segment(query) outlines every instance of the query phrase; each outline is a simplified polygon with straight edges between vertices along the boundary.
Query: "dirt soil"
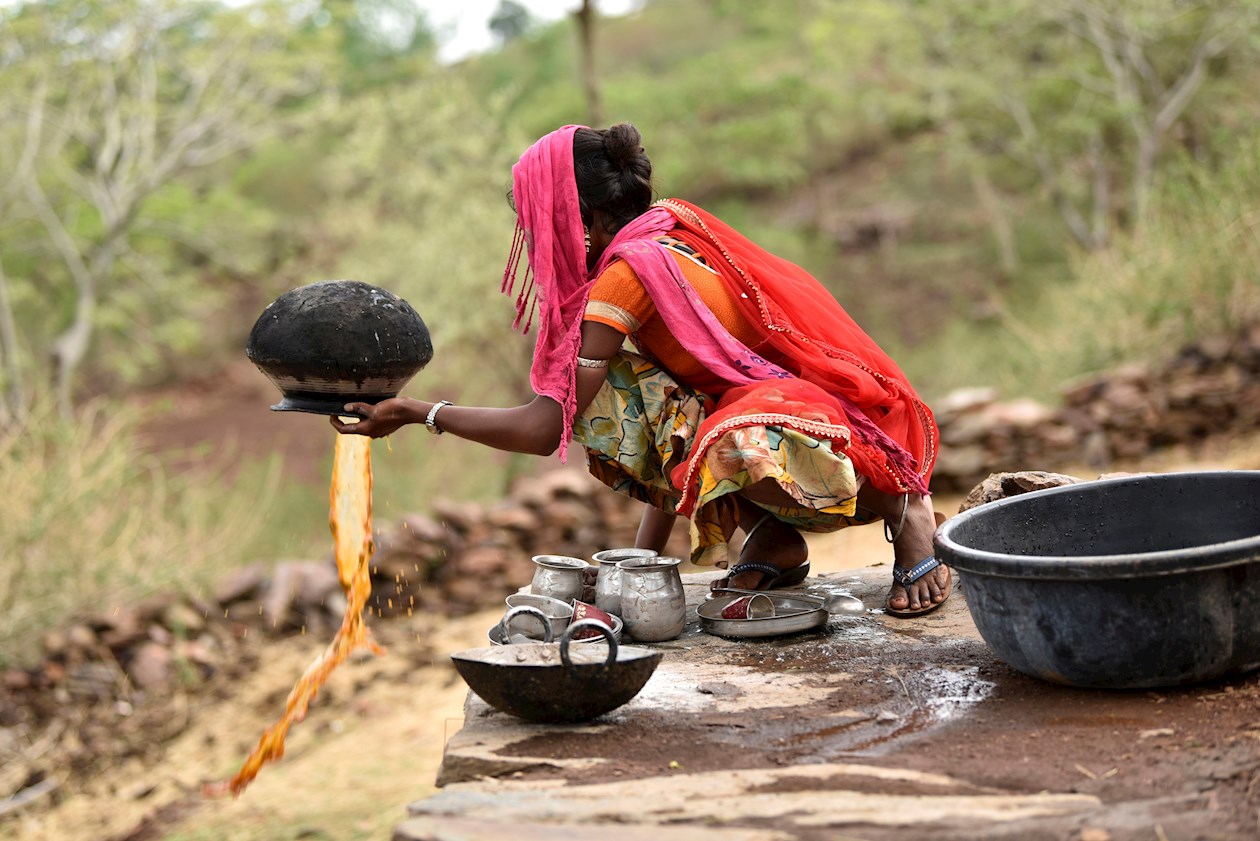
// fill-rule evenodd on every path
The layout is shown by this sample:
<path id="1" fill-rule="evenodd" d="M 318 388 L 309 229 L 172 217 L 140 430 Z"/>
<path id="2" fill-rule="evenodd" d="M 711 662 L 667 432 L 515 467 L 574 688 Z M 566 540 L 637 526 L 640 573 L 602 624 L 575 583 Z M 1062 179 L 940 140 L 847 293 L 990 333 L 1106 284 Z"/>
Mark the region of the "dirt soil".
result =
<path id="1" fill-rule="evenodd" d="M 881 648 L 859 638 L 829 636 L 816 657 L 786 657 L 773 645 L 745 648 L 743 663 L 804 676 L 819 670 L 862 667 L 871 677 L 851 685 L 852 695 L 827 699 L 819 709 L 827 721 L 776 721 L 771 741 L 754 740 L 738 714 L 693 720 L 694 738 L 685 748 L 689 771 L 725 768 L 734 750 L 746 767 L 788 767 L 858 755 L 901 768 L 948 773 L 980 787 L 1083 792 L 1115 803 L 1166 794 L 1171 812 L 1207 810 L 1220 819 L 1197 828 L 1170 816 L 1162 838 L 1260 838 L 1260 676 L 1172 691 L 1101 694 L 1054 687 L 1019 675 L 994 658 L 983 644 Z M 480 644 L 497 615 L 494 611 L 453 620 L 434 615 L 374 621 L 374 629 L 389 655 L 356 659 L 338 670 L 307 716 L 289 735 L 289 752 L 236 800 L 204 800 L 201 785 L 231 776 L 266 726 L 278 717 L 292 682 L 328 641 L 309 637 L 255 638 L 235 675 L 199 694 L 154 700 L 183 723 L 177 734 L 111 767 L 97 768 L 27 806 L 0 816 L 0 838 L 27 841 L 284 841 L 288 839 L 379 839 L 405 817 L 405 804 L 432 794 L 444 743 L 462 726 L 466 689 L 449 664 L 448 653 Z M 1260 468 L 1260 437 L 1213 444 L 1195 450 L 1164 453 L 1126 469 Z M 890 553 L 874 527 L 823 538 L 814 544 L 813 569 L 819 574 L 874 562 Z M 619 731 L 624 775 L 659 770 L 675 758 L 645 735 Z M 950 709 L 949 699 L 988 684 L 989 699 L 948 720 L 923 718 Z M 547 752 L 580 757 L 595 749 L 586 737 L 548 739 Z M 898 717 L 897 732 L 845 714 L 855 708 L 885 710 Z M 206 413 L 189 407 L 184 415 L 190 425 L 206 423 Z M 970 676 L 964 685 L 941 684 L 945 672 Z M 937 509 L 951 514 L 959 500 L 937 499 Z M 946 699 L 935 708 L 914 701 Z M 914 636 L 909 623 L 899 633 Z"/>

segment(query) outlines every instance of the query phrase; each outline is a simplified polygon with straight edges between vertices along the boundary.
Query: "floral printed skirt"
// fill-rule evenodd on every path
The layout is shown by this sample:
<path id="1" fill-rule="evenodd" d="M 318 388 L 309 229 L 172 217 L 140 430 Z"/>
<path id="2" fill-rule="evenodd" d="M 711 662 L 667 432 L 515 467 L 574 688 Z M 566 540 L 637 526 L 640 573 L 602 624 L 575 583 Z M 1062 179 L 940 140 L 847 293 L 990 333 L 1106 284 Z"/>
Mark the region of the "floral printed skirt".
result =
<path id="1" fill-rule="evenodd" d="M 806 532 L 829 532 L 871 520 L 858 514 L 856 499 L 859 483 L 850 459 L 827 439 L 815 438 L 798 429 L 772 424 L 751 423 L 735 426 L 709 442 L 690 472 L 696 503 L 691 518 L 692 563 L 725 567 L 730 563 L 729 542 L 739 524 L 739 509 L 735 493 L 766 478 L 773 481 L 798 504 L 791 507 L 760 506 L 778 519 Z M 671 483 L 671 471 L 691 460 L 698 427 L 713 408 L 713 400 L 679 383 L 649 359 L 623 350 L 610 361 L 608 378 L 590 407 L 574 424 L 574 440 L 586 448 L 590 472 L 614 490 L 673 513 L 683 491 Z M 772 410 L 758 412 L 757 418 L 774 417 Z"/>

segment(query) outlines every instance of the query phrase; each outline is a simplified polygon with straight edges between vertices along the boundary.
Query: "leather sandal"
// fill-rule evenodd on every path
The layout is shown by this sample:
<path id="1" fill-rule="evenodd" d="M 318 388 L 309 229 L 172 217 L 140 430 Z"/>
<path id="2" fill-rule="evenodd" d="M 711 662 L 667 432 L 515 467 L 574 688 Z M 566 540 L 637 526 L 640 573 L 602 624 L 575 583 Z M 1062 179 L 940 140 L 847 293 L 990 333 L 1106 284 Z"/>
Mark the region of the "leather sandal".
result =
<path id="1" fill-rule="evenodd" d="M 810 567 L 808 559 L 803 564 L 787 570 L 783 570 L 768 563 L 752 561 L 739 563 L 729 568 L 726 577 L 712 583 L 711 590 L 724 588 L 732 577 L 745 572 L 759 571 L 764 576 L 758 587 L 752 589 L 763 590 L 776 589 L 790 587 L 800 583 L 808 576 Z M 765 513 L 746 533 L 744 543 L 746 547 L 759 529 L 773 518 L 773 514 Z"/>
<path id="2" fill-rule="evenodd" d="M 808 577 L 811 564 L 807 561 L 801 565 L 788 570 L 782 570 L 768 563 L 756 562 L 747 562 L 739 563 L 728 569 L 727 576 L 712 583 L 712 588 L 719 589 L 725 586 L 731 578 L 745 572 L 761 572 L 764 576 L 758 586 L 750 589 L 766 590 L 790 587 L 801 583 Z"/>

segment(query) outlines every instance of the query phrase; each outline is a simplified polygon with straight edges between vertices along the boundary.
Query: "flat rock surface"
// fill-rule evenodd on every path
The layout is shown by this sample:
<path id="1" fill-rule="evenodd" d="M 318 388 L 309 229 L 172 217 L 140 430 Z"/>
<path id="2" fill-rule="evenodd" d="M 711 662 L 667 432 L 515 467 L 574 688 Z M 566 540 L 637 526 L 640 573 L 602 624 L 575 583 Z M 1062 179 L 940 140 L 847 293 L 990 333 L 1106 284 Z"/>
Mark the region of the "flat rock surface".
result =
<path id="1" fill-rule="evenodd" d="M 628 705 L 582 725 L 535 725 L 495 711 L 470 692 L 464 726 L 448 742 L 438 780 L 444 790 L 409 807 L 412 818 L 394 828 L 397 841 L 554 837 L 579 831 L 584 837 L 639 839 L 924 839 L 1255 839 L 1260 833 L 1260 677 L 1172 690 L 1129 692 L 1090 691 L 1061 687 L 1021 675 L 994 657 L 979 637 L 965 605 L 965 581 L 942 609 L 922 618 L 899 619 L 882 614 L 890 567 L 881 565 L 810 578 L 801 589 L 835 599 L 834 616 L 821 630 L 773 639 L 727 640 L 702 632 L 694 614 L 714 574 L 684 576 L 690 605 L 687 630 L 680 639 L 649 646 L 667 655 L 645 687 Z"/>

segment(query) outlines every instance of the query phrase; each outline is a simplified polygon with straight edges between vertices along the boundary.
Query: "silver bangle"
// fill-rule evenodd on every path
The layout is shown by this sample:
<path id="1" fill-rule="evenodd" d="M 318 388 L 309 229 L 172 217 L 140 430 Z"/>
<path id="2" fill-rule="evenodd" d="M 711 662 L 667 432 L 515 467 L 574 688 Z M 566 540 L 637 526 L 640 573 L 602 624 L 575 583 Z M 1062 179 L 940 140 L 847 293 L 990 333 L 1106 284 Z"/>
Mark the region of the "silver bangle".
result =
<path id="1" fill-rule="evenodd" d="M 885 537 L 888 543 L 895 543 L 902 531 L 905 524 L 908 508 L 909 492 L 903 496 L 903 505 L 899 521 L 896 527 L 892 528 L 886 519 L 884 525 Z"/>
<path id="2" fill-rule="evenodd" d="M 577 359 L 577 363 L 580 367 L 591 368 L 606 368 L 609 363 L 609 359 L 591 359 L 578 356 Z"/>
<path id="3" fill-rule="evenodd" d="M 445 406 L 454 405 L 451 401 L 442 400 L 432 406 L 424 422 L 429 432 L 433 434 L 441 434 L 445 431 L 436 425 L 436 417 L 439 410 Z"/>

